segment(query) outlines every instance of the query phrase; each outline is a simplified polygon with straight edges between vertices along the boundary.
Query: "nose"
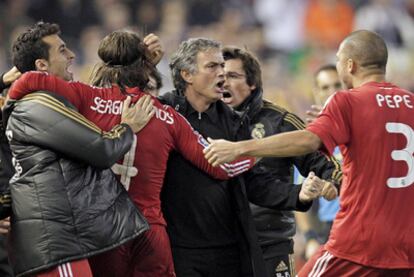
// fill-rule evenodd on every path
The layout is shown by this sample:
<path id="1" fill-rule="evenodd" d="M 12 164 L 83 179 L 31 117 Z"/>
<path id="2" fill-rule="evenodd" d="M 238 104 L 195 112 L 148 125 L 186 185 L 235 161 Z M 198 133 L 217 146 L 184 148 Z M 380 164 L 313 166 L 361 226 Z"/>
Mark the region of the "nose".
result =
<path id="1" fill-rule="evenodd" d="M 229 79 L 227 75 L 228 74 L 224 74 L 224 82 L 223 86 L 224 88 L 228 88 L 229 86 Z"/>
<path id="2" fill-rule="evenodd" d="M 224 64 L 223 66 L 219 66 L 218 69 L 218 73 L 217 71 L 218 76 L 223 77 L 225 76 L 224 71 Z"/>
<path id="3" fill-rule="evenodd" d="M 68 58 L 71 60 L 75 59 L 76 55 L 75 54 L 72 50 L 68 49 Z"/>

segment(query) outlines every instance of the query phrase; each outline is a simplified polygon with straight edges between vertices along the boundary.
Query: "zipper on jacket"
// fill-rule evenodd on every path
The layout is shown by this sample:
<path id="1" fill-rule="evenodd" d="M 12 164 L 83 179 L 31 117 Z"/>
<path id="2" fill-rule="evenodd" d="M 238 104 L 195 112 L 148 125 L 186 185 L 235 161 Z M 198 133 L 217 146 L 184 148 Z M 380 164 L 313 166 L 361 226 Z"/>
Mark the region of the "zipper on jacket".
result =
<path id="1" fill-rule="evenodd" d="M 202 119 L 202 115 L 199 111 L 198 113 L 198 119 L 201 120 Z"/>

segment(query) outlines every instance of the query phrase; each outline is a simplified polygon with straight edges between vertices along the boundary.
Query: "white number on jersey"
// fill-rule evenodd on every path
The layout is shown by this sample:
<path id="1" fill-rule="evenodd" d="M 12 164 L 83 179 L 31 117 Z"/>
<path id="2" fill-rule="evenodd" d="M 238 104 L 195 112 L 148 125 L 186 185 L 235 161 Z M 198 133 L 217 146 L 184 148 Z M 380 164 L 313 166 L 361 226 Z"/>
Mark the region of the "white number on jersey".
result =
<path id="1" fill-rule="evenodd" d="M 392 177 L 387 180 L 387 186 L 391 188 L 401 188 L 410 186 L 414 181 L 414 160 L 413 156 L 414 150 L 414 133 L 413 129 L 409 126 L 403 123 L 389 122 L 391 123 L 386 123 L 386 130 L 390 133 L 396 133 L 401 134 L 405 136 L 407 140 L 407 144 L 405 148 L 400 150 L 395 150 L 391 152 L 391 156 L 393 160 L 399 161 L 403 161 L 407 164 L 408 168 L 408 174 L 403 177 Z"/>
<path id="2" fill-rule="evenodd" d="M 121 176 L 120 181 L 122 183 L 126 190 L 129 190 L 130 182 L 132 177 L 135 177 L 138 173 L 138 169 L 134 166 L 134 162 L 137 144 L 137 140 L 136 135 L 134 135 L 133 140 L 133 142 L 131 148 L 125 155 L 122 164 L 117 164 L 119 163 L 114 164 L 111 169 L 116 174 Z"/>

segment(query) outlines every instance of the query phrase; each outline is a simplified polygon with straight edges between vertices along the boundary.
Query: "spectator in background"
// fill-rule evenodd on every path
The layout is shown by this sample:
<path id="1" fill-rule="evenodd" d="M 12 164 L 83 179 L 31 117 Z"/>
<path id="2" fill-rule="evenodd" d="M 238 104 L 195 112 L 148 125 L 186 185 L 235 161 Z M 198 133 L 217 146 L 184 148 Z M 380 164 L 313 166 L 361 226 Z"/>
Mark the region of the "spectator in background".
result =
<path id="1" fill-rule="evenodd" d="M 316 217 L 313 209 L 308 213 L 296 213 L 296 216 L 298 228 L 305 237 L 305 246 L 304 253 L 307 260 L 319 249 L 319 247 L 327 241 L 333 221 L 339 208 L 339 198 L 327 202 L 326 199 L 320 198 L 317 206 Z M 311 110 L 307 112 L 308 117 L 306 122 L 310 123 L 321 113 L 323 105 L 326 103 L 327 99 L 337 91 L 343 88 L 337 72 L 335 65 L 329 64 L 321 67 L 317 70 L 314 76 L 314 84 L 313 93 L 315 101 L 315 105 L 312 105 Z M 342 157 L 339 148 L 336 148 L 333 155 L 338 161 L 342 162 Z"/>
<path id="2" fill-rule="evenodd" d="M 311 46 L 331 49 L 335 49 L 343 38 L 352 31 L 354 15 L 352 7 L 348 4 L 346 0 L 310 0 L 308 6 L 305 17 L 305 23 L 304 27 L 308 42 Z"/>
<path id="3" fill-rule="evenodd" d="M 311 110 L 307 111 L 308 116 L 307 121 L 309 123 L 313 121 L 320 113 L 324 105 L 329 97 L 342 88 L 342 84 L 339 78 L 335 65 L 331 64 L 322 66 L 318 69 L 314 75 L 314 86 L 312 92 L 314 97 L 315 105 L 311 105 Z"/>

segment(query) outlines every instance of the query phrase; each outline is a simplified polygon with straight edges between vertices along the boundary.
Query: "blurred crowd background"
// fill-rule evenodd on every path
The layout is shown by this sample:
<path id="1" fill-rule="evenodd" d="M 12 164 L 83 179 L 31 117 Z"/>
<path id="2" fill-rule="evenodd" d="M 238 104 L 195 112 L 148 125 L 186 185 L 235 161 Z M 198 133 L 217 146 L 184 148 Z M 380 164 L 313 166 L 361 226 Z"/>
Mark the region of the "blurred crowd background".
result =
<path id="1" fill-rule="evenodd" d="M 77 55 L 76 64 L 73 68 L 76 80 L 87 81 L 92 68 L 97 61 L 97 47 L 101 38 L 111 31 L 123 28 L 133 29 L 143 36 L 152 32 L 158 35 L 162 40 L 166 53 L 159 67 L 164 76 L 164 86 L 161 93 L 172 89 L 168 65 L 168 60 L 181 41 L 190 37 L 209 37 L 220 41 L 225 45 L 238 45 L 253 51 L 259 58 L 262 64 L 265 94 L 266 98 L 304 117 L 304 113 L 313 102 L 312 96 L 313 74 L 318 67 L 326 63 L 335 63 L 335 55 L 339 42 L 350 32 L 355 29 L 368 29 L 380 33 L 385 39 L 390 49 L 388 71 L 388 79 L 407 89 L 414 89 L 414 0 L 215 0 L 22 0 L 0 0 L 0 73 L 11 68 L 10 48 L 12 41 L 23 28 L 39 20 L 58 23 L 61 27 L 63 37 L 69 46 Z"/>

